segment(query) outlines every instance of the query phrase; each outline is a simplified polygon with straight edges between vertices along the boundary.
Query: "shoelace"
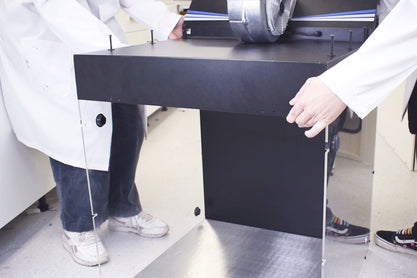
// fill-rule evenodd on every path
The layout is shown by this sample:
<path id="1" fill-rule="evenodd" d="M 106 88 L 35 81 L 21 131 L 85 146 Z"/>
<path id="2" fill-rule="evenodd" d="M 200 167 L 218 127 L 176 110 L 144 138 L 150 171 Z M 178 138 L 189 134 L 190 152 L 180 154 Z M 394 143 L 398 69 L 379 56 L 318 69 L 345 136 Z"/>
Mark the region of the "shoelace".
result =
<path id="1" fill-rule="evenodd" d="M 140 220 L 148 223 L 153 221 L 153 216 L 149 214 L 141 214 L 137 216 L 138 220 Z"/>
<path id="2" fill-rule="evenodd" d="M 96 235 L 92 232 L 82 232 L 79 236 L 79 240 L 85 244 L 88 245 L 96 244 L 97 240 Z"/>
<path id="3" fill-rule="evenodd" d="M 413 227 L 409 227 L 411 228 L 407 228 L 399 230 L 396 233 L 396 235 L 411 235 L 413 232 Z"/>
<path id="4" fill-rule="evenodd" d="M 346 221 L 334 215 L 333 214 L 332 221 L 333 223 L 346 227 L 348 227 L 350 225 L 349 222 Z"/>

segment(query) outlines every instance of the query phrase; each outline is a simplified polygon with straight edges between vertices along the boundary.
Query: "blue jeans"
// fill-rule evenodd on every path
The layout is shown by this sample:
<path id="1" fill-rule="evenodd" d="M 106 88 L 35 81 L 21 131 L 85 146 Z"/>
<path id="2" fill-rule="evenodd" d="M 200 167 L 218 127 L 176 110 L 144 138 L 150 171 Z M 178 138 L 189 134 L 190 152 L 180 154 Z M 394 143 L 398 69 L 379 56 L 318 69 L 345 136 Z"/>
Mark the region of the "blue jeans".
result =
<path id="1" fill-rule="evenodd" d="M 109 167 L 109 171 L 88 170 L 90 181 L 94 212 L 98 215 L 95 219 L 97 228 L 110 216 L 126 217 L 136 215 L 142 210 L 137 189 L 135 183 L 135 176 L 138 159 L 144 136 L 143 125 L 137 105 L 117 104 L 112 104 L 113 128 Z M 65 230 L 75 232 L 89 231 L 93 229 L 86 174 L 86 170 L 68 165 L 50 158 L 51 166 L 57 189 L 57 193 L 61 208 L 61 221 Z"/>

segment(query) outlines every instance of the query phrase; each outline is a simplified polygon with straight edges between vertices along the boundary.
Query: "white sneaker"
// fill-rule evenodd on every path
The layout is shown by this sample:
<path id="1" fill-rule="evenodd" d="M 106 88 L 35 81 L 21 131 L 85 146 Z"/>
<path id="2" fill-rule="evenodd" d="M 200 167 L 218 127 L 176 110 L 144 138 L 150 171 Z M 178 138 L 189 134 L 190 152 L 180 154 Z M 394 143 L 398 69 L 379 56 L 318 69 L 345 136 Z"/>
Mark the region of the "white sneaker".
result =
<path id="1" fill-rule="evenodd" d="M 75 262 L 87 266 L 93 266 L 105 263 L 109 260 L 108 254 L 101 241 L 99 237 L 92 231 L 77 233 L 79 232 L 70 232 L 64 230 L 63 237 L 63 241 L 65 249 L 70 252 Z"/>
<path id="2" fill-rule="evenodd" d="M 145 212 L 141 212 L 135 216 L 129 217 L 109 217 L 109 229 L 115 231 L 130 232 L 138 234 L 145 237 L 161 237 L 167 234 L 169 229 L 167 224 L 149 214 L 143 213 Z"/>

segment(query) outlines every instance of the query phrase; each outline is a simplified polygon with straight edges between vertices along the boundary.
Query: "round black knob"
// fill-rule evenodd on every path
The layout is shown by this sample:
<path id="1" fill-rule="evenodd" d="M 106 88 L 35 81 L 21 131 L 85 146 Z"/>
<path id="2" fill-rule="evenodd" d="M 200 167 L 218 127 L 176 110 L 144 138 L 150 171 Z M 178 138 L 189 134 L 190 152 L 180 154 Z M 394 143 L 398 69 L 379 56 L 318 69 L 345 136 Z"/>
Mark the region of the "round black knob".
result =
<path id="1" fill-rule="evenodd" d="M 105 125 L 106 121 L 106 117 L 102 114 L 98 114 L 96 118 L 96 123 L 98 127 L 101 127 Z"/>

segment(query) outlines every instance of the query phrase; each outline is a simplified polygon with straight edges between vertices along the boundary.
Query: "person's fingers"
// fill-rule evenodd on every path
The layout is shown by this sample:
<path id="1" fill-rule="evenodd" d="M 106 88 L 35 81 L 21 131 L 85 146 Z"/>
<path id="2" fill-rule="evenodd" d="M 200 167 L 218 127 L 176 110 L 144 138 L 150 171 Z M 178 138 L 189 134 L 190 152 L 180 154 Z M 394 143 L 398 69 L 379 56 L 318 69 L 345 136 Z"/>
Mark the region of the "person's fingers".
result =
<path id="1" fill-rule="evenodd" d="M 313 125 L 313 127 L 308 130 L 304 133 L 306 137 L 311 138 L 312 138 L 319 134 L 319 133 L 329 124 L 323 121 L 320 121 Z"/>
<path id="2" fill-rule="evenodd" d="M 306 123 L 305 123 L 304 127 L 310 127 L 314 126 L 315 122 L 315 120 L 316 119 L 312 118 Z"/>
<path id="3" fill-rule="evenodd" d="M 296 94 L 289 102 L 290 105 L 293 106 L 294 106 L 303 94 L 304 92 L 304 88 L 305 84 L 304 86 L 300 88 L 300 89 Z"/>
<path id="4" fill-rule="evenodd" d="M 290 105 L 293 106 L 297 103 L 297 101 L 299 98 L 300 97 L 300 93 L 298 92 L 289 102 Z"/>
<path id="5" fill-rule="evenodd" d="M 296 117 L 295 122 L 300 128 L 307 127 L 311 126 L 311 123 L 310 125 L 306 125 L 312 120 L 312 115 L 308 113 L 307 114 L 305 110 L 303 112 L 299 114 L 297 118 Z"/>
<path id="6" fill-rule="evenodd" d="M 286 118 L 287 122 L 292 123 L 294 123 L 298 116 L 302 113 L 303 109 L 301 105 L 294 105 L 289 112 Z"/>

